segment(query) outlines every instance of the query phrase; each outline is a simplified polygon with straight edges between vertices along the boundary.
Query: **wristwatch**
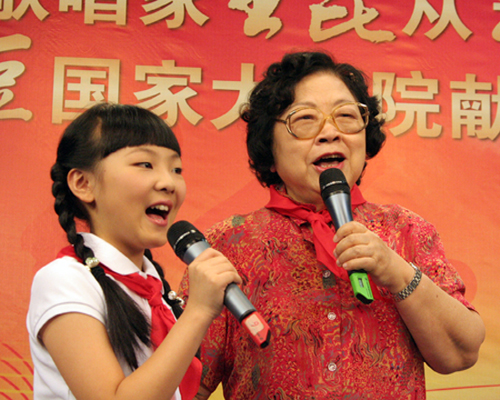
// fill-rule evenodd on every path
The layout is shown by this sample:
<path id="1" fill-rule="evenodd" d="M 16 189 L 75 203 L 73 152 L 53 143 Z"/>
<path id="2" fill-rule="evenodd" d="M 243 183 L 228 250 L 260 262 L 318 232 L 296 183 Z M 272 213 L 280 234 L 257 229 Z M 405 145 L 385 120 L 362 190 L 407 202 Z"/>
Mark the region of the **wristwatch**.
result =
<path id="1" fill-rule="evenodd" d="M 396 294 L 392 295 L 395 302 L 399 302 L 405 299 L 416 289 L 419 284 L 421 280 L 422 274 L 421 270 L 416 266 L 413 263 L 409 262 L 410 265 L 415 269 L 415 273 L 413 278 L 411 282 L 402 290 Z"/>

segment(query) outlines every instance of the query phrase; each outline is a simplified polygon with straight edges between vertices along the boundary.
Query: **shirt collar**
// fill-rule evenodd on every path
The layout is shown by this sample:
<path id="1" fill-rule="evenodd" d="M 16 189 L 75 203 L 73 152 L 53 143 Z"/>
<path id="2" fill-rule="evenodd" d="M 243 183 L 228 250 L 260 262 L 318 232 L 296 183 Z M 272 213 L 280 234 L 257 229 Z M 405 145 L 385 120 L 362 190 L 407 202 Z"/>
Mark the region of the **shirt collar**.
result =
<path id="1" fill-rule="evenodd" d="M 150 275 L 158 279 L 161 279 L 158 274 L 155 267 L 147 257 L 143 256 L 143 265 L 144 271 L 141 271 L 130 259 L 109 243 L 94 234 L 85 232 L 81 232 L 85 245 L 93 250 L 95 257 L 107 267 L 113 271 L 123 275 L 138 273 L 143 276 Z"/>

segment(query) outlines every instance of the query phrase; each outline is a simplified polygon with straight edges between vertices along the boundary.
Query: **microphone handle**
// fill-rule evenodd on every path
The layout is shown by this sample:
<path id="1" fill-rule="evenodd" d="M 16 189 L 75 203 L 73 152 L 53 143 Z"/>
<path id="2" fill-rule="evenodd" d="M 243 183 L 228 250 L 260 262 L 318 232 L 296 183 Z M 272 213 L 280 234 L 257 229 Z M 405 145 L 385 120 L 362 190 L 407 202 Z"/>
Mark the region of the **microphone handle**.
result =
<path id="1" fill-rule="evenodd" d="M 225 293 L 224 304 L 228 309 L 237 319 L 240 323 L 249 315 L 256 311 L 255 307 L 252 304 L 241 290 L 235 283 L 231 283 L 226 287 Z"/>
<path id="2" fill-rule="evenodd" d="M 355 270 L 351 271 L 348 271 L 349 278 L 352 286 L 355 297 L 363 303 L 366 304 L 370 304 L 374 300 L 373 295 L 367 273 L 363 270 Z"/>
<path id="3" fill-rule="evenodd" d="M 250 335 L 255 343 L 261 348 L 265 348 L 269 344 L 271 334 L 270 329 L 267 323 L 263 318 L 256 310 L 252 303 L 248 299 L 247 297 L 235 283 L 231 283 L 226 287 L 224 299 L 224 304 L 227 308 Z M 205 250 L 211 247 L 206 240 L 202 240 L 190 245 L 185 252 L 182 260 L 188 265 Z"/>
<path id="4" fill-rule="evenodd" d="M 350 195 L 346 193 L 341 192 L 332 194 L 325 202 L 332 219 L 334 225 L 337 230 L 346 223 L 353 221 L 351 208 Z M 367 273 L 363 270 L 356 270 L 348 272 L 349 277 L 354 294 L 356 298 L 365 304 L 370 304 L 374 299 Z"/>
<path id="5" fill-rule="evenodd" d="M 337 192 L 328 197 L 325 202 L 333 222 L 335 229 L 337 230 L 343 225 L 354 220 L 352 215 L 350 196 L 349 194 L 341 192 Z"/>

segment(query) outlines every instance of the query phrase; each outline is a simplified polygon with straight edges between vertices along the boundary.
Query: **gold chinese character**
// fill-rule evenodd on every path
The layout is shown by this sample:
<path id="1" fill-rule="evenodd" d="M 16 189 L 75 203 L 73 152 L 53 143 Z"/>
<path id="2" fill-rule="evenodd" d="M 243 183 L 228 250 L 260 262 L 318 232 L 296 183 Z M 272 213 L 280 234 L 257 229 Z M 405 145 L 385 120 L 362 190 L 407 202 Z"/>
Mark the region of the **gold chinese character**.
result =
<path id="1" fill-rule="evenodd" d="M 279 4 L 280 0 L 231 0 L 228 5 L 229 9 L 244 11 L 248 16 L 244 24 L 244 33 L 248 36 L 253 37 L 266 30 L 270 30 L 266 36 L 266 40 L 275 35 L 282 27 L 282 23 L 280 19 L 276 17 L 270 17 Z M 248 4 L 253 3 L 251 8 Z"/>
<path id="2" fill-rule="evenodd" d="M 354 0 L 354 14 L 351 20 L 341 23 L 328 29 L 322 29 L 322 24 L 326 21 L 343 18 L 348 15 L 347 8 L 335 5 L 327 7 L 324 5 L 331 0 L 326 0 L 319 4 L 314 4 L 309 6 L 311 13 L 311 21 L 309 31 L 311 38 L 316 42 L 320 42 L 342 34 L 352 29 L 354 29 L 360 38 L 376 43 L 382 42 L 393 41 L 396 37 L 392 32 L 379 30 L 374 32 L 363 27 L 378 17 L 379 13 L 373 8 L 368 8 L 364 6 L 363 0 Z"/>
<path id="3" fill-rule="evenodd" d="M 143 9 L 148 13 L 152 13 L 150 15 L 140 18 L 145 25 L 149 25 L 173 15 L 174 17 L 166 21 L 168 28 L 173 29 L 181 27 L 184 22 L 186 11 L 193 20 L 196 23 L 201 27 L 209 18 L 198 10 L 193 3 L 194 0 L 153 0 L 149 4 L 143 5 Z"/>
<path id="4" fill-rule="evenodd" d="M 152 87 L 148 89 L 134 93 L 137 99 L 142 102 L 138 104 L 143 107 L 149 109 L 158 115 L 168 114 L 166 121 L 171 127 L 176 124 L 178 117 L 178 108 L 182 113 L 191 124 L 196 125 L 200 122 L 203 117 L 192 109 L 187 102 L 188 99 L 194 97 L 198 93 L 188 86 L 174 94 L 170 89 L 175 86 L 187 86 L 189 77 L 190 83 L 201 83 L 201 68 L 177 67 L 174 60 L 164 60 L 161 67 L 153 66 L 136 66 L 136 80 L 141 81 L 147 81 Z M 181 75 L 174 77 L 167 75 Z"/>
<path id="5" fill-rule="evenodd" d="M 108 1 L 106 2 L 100 2 L 96 0 L 85 0 L 84 24 L 93 25 L 97 21 L 113 21 L 118 25 L 126 25 L 127 7 L 127 0 L 116 0 L 113 2 Z M 70 7 L 75 11 L 82 11 L 82 6 L 83 0 L 59 0 L 59 11 L 64 12 L 68 12 Z"/>
<path id="6" fill-rule="evenodd" d="M 493 39 L 496 41 L 500 42 L 500 21 L 495 27 L 493 30 L 492 35 Z M 500 11 L 500 3 L 493 3 L 493 10 L 496 11 Z"/>
<path id="7" fill-rule="evenodd" d="M 16 83 L 16 78 L 23 74 L 25 70 L 24 64 L 18 61 L 12 60 L 8 61 L 0 62 L 0 119 L 21 119 L 28 122 L 32 117 L 32 112 L 23 108 L 9 109 L 1 109 L 6 105 L 10 103 L 14 98 L 14 94 L 11 90 L 5 88 L 14 86 Z M 31 40 L 29 37 L 19 34 L 9 36 L 0 38 L 0 53 L 14 50 L 27 49 L 31 47 Z"/>
<path id="8" fill-rule="evenodd" d="M 30 7 L 38 19 L 42 22 L 49 14 L 49 12 L 43 8 L 40 4 L 38 0 L 22 0 L 16 9 L 14 11 L 14 0 L 0 0 L 0 20 L 7 20 L 13 17 L 18 20 L 24 16 L 27 12 Z"/>
<path id="9" fill-rule="evenodd" d="M 439 15 L 431 5 L 425 0 L 415 0 L 415 4 L 413 12 L 409 22 L 403 29 L 403 32 L 410 36 L 414 34 L 424 15 L 426 15 L 431 23 L 433 23 L 439 18 L 437 24 L 425 34 L 428 37 L 433 40 L 442 34 L 449 24 L 451 24 L 462 38 L 463 40 L 467 40 L 472 33 L 463 23 L 460 19 L 457 12 L 454 0 L 443 0 L 442 14 L 440 18 Z"/>
<path id="10" fill-rule="evenodd" d="M 98 102 L 105 100 L 118 103 L 119 87 L 119 60 L 109 59 L 75 58 L 56 57 L 54 68 L 53 104 L 52 115 L 52 123 L 61 123 L 65 120 L 72 120 L 75 116 L 75 111 L 81 111 L 92 106 Z M 67 111 L 69 109 L 74 111 Z"/>
<path id="11" fill-rule="evenodd" d="M 236 121 L 239 117 L 239 111 L 243 103 L 247 101 L 250 92 L 254 87 L 256 83 L 254 80 L 254 64 L 241 63 L 241 81 L 213 81 L 213 88 L 217 90 L 227 90 L 238 91 L 239 94 L 235 104 L 227 113 L 215 119 L 211 120 L 212 124 L 219 130 L 223 129 Z"/>
<path id="12" fill-rule="evenodd" d="M 426 104 L 415 102 L 397 102 L 393 99 L 392 94 L 395 85 L 402 99 L 415 100 L 433 100 L 438 91 L 438 81 L 434 79 L 424 79 L 420 71 L 411 71 L 411 78 L 396 78 L 395 73 L 383 73 L 375 72 L 373 75 L 373 90 L 374 94 L 379 96 L 382 101 L 385 101 L 387 107 L 386 118 L 387 122 L 392 121 L 396 116 L 397 112 L 404 112 L 404 119 L 400 124 L 390 129 L 390 132 L 395 136 L 399 136 L 409 131 L 414 125 L 416 120 L 416 126 L 417 134 L 421 137 L 435 138 L 441 135 L 442 130 L 442 126 L 434 123 L 430 129 L 428 126 L 428 113 L 439 113 L 441 107 L 437 104 Z M 422 88 L 419 90 L 412 90 L 409 88 Z"/>
<path id="13" fill-rule="evenodd" d="M 450 88 L 465 90 L 461 93 L 452 93 L 452 137 L 455 139 L 461 139 L 462 127 L 466 128 L 467 135 L 472 137 L 475 136 L 481 139 L 488 139 L 495 140 L 500 133 L 500 96 L 498 93 L 491 96 L 485 93 L 478 93 L 478 91 L 492 91 L 492 84 L 485 82 L 476 82 L 476 74 L 466 74 L 466 79 L 462 82 L 454 81 L 450 82 Z M 497 113 L 494 123 L 491 123 L 492 110 L 491 103 L 496 103 Z M 497 93 L 500 83 L 500 75 L 497 79 Z"/>

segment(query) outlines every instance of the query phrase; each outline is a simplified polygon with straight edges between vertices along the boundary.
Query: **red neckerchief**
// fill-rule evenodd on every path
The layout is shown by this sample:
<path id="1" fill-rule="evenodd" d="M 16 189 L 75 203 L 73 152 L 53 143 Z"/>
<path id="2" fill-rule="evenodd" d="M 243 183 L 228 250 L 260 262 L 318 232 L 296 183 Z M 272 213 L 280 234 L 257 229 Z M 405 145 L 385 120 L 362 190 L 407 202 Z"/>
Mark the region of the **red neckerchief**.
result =
<path id="1" fill-rule="evenodd" d="M 350 281 L 347 271 L 337 265 L 336 259 L 333 254 L 337 244 L 333 242 L 334 233 L 334 229 L 329 226 L 332 221 L 331 216 L 326 208 L 317 213 L 315 206 L 311 204 L 303 204 L 296 202 L 276 189 L 276 185 L 270 186 L 270 201 L 265 207 L 275 211 L 283 215 L 299 219 L 310 223 L 313 231 L 313 241 L 318 261 L 322 263 L 332 272 L 338 277 L 348 282 Z M 358 186 L 355 184 L 351 190 L 351 204 L 352 210 L 366 202 L 361 193 Z M 371 287 L 375 298 L 380 298 L 378 289 L 369 276 Z"/>
<path id="2" fill-rule="evenodd" d="M 138 273 L 122 275 L 113 271 L 101 263 L 99 264 L 109 276 L 122 283 L 128 288 L 147 300 L 151 307 L 152 316 L 151 319 L 151 339 L 154 350 L 158 347 L 171 329 L 175 322 L 175 319 L 170 309 L 163 303 L 162 296 L 163 283 L 158 279 L 150 275 L 145 278 Z M 194 357 L 180 384 L 179 389 L 183 399 L 193 399 L 197 393 L 201 379 L 201 375 L 202 367 L 199 359 Z M 74 258 L 81 262 L 83 261 L 76 256 L 73 246 L 69 246 L 64 248 L 59 252 L 58 257 L 69 256 Z"/>

